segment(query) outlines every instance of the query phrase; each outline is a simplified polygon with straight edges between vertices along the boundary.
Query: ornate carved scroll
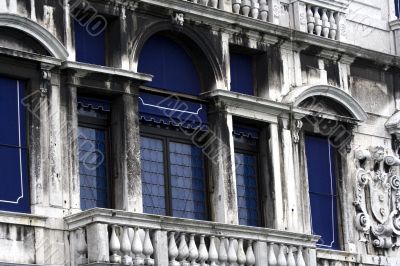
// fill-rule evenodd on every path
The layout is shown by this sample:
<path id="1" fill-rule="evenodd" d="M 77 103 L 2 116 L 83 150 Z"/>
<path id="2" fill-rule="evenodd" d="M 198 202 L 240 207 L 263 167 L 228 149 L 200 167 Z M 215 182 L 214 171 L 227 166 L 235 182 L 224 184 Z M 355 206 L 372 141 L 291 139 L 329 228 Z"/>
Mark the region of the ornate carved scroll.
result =
<path id="1" fill-rule="evenodd" d="M 396 172 L 396 167 L 400 165 L 400 159 L 394 156 L 386 156 L 383 147 L 371 147 L 367 150 L 359 149 L 355 150 L 355 157 L 357 169 L 356 174 L 355 199 L 354 204 L 356 212 L 355 217 L 355 225 L 357 229 L 361 234 L 360 241 L 371 242 L 375 248 L 386 249 L 399 246 L 400 242 L 400 179 Z"/>

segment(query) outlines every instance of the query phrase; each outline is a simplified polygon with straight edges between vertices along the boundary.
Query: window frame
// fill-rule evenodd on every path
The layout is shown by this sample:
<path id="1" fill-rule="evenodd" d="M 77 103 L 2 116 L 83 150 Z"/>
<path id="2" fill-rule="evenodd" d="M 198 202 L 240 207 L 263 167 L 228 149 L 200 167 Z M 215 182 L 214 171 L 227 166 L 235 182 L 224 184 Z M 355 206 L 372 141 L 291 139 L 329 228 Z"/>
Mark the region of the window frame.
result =
<path id="1" fill-rule="evenodd" d="M 105 134 L 105 160 L 107 187 L 107 208 L 114 208 L 115 204 L 114 193 L 114 187 L 115 183 L 112 177 L 112 168 L 113 162 L 111 154 L 112 150 L 111 135 L 111 131 L 110 122 L 111 116 L 109 115 L 108 119 L 90 117 L 79 114 L 79 110 L 77 110 L 78 116 L 78 131 L 79 127 L 83 127 L 95 129 L 104 130 Z M 79 159 L 79 145 L 77 145 L 78 151 L 78 161 Z M 80 182 L 80 178 L 79 167 L 78 169 L 79 177 Z M 92 97 L 85 97 L 86 98 L 94 98 Z M 81 192 L 80 194 L 80 200 L 81 198 Z"/>
<path id="2" fill-rule="evenodd" d="M 172 213 L 172 206 L 171 179 L 170 166 L 171 164 L 169 156 L 169 143 L 172 142 L 180 143 L 184 144 L 195 145 L 191 140 L 191 138 L 175 127 L 171 125 L 172 131 L 171 129 L 149 126 L 144 123 L 140 122 L 140 137 L 145 137 L 157 139 L 162 141 L 163 145 L 164 172 L 164 176 L 165 206 L 166 216 L 175 217 Z M 202 151 L 203 162 L 204 178 L 205 213 L 205 217 L 204 221 L 210 221 L 211 218 L 210 215 L 211 214 L 209 193 L 210 191 L 209 187 L 210 183 L 208 169 L 208 161 L 206 157 Z"/>

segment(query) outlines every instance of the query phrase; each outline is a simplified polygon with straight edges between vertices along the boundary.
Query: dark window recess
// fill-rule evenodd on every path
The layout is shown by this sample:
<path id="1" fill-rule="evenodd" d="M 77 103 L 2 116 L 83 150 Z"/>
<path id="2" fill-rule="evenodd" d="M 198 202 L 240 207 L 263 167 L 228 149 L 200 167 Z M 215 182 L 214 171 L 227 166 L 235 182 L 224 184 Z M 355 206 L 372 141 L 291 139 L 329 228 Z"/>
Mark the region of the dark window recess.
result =
<path id="1" fill-rule="evenodd" d="M 178 140 L 172 139 L 168 137 L 160 137 L 141 136 L 142 189 L 144 212 L 147 213 L 161 215 L 170 215 L 176 217 L 203 220 L 207 220 L 206 203 L 206 191 L 203 155 L 201 150 L 192 144 L 188 143 L 183 143 Z"/>
<path id="2" fill-rule="evenodd" d="M 76 61 L 84 63 L 106 66 L 106 32 L 104 22 L 100 17 L 96 21 L 96 17 L 91 20 L 84 19 L 80 20 L 75 20 L 74 25 L 75 35 L 75 39 Z"/>
<path id="3" fill-rule="evenodd" d="M 311 210 L 311 221 L 313 234 L 322 236 L 317 244 L 319 247 L 331 249 L 339 249 L 338 234 L 337 200 L 336 189 L 336 181 L 334 157 L 334 149 L 327 138 L 312 136 L 306 136 L 305 141 L 305 145 L 308 171 L 309 187 Z"/>
<path id="4" fill-rule="evenodd" d="M 261 226 L 260 217 L 259 189 L 258 178 L 258 143 L 259 133 L 257 129 L 243 126 L 234 126 L 235 148 L 236 183 L 237 189 L 237 195 L 239 218 L 239 225 L 256 226 Z"/>
<path id="5" fill-rule="evenodd" d="M 231 91 L 237 92 L 250 95 L 254 95 L 253 69 L 253 59 L 251 55 L 235 53 L 230 53 L 230 65 L 231 87 Z"/>
<path id="6" fill-rule="evenodd" d="M 21 104 L 24 100 L 25 86 L 24 82 L 18 80 L 0 77 L 0 120 L 2 127 L 0 134 L 0 167 L 1 175 L 0 198 L 0 210 L 16 212 L 29 213 L 30 209 L 29 182 L 27 170 L 27 156 L 25 107 Z"/>
<path id="7" fill-rule="evenodd" d="M 108 122 L 110 110 L 110 106 L 108 102 L 101 101 L 93 99 L 78 98 L 79 118 L 78 146 L 79 156 L 80 193 L 81 205 L 81 209 L 84 210 L 99 207 L 105 208 L 110 207 L 109 200 L 109 189 L 110 191 L 108 168 L 108 146 L 109 142 L 108 133 Z"/>
<path id="8" fill-rule="evenodd" d="M 139 59 L 138 70 L 140 72 L 150 74 L 154 76 L 153 81 L 146 85 L 153 87 L 193 95 L 199 95 L 201 91 L 201 84 L 197 70 L 193 63 L 191 58 L 182 46 L 171 39 L 160 35 L 154 35 L 144 45 L 141 51 Z"/>
<path id="9" fill-rule="evenodd" d="M 395 10 L 397 18 L 400 18 L 400 0 L 395 0 Z"/>

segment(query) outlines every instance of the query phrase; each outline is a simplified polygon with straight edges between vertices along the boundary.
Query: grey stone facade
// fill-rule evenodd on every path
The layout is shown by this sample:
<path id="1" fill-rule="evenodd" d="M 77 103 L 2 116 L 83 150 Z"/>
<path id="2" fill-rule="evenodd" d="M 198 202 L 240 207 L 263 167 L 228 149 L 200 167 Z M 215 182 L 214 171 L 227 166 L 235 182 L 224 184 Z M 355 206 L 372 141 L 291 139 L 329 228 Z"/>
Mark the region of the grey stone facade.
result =
<path id="1" fill-rule="evenodd" d="M 27 80 L 28 140 L 31 214 L 0 212 L 0 262 L 13 264 L 54 265 L 76 265 L 81 264 L 108 265 L 114 262 L 137 265 L 207 265 L 277 265 L 400 265 L 399 151 L 400 105 L 400 28 L 393 0 L 240 0 L 105 0 L 72 1 L 64 0 L 0 0 L 0 75 Z M 153 76 L 137 72 L 140 51 L 147 39 L 158 32 L 167 32 L 192 51 L 193 62 L 197 62 L 206 91 L 200 97 L 210 105 L 209 126 L 218 138 L 217 163 L 208 166 L 213 189 L 209 194 L 212 221 L 204 222 L 143 214 L 140 161 L 139 124 L 137 96 Z M 111 119 L 112 151 L 113 200 L 115 209 L 80 210 L 79 174 L 76 142 L 78 131 L 77 96 L 82 93 L 109 97 L 113 110 Z M 338 187 L 341 252 L 316 248 L 318 238 L 311 233 L 310 205 L 304 142 L 305 131 L 338 137 L 342 132 L 350 133 L 339 146 L 341 156 L 340 181 Z M 238 215 L 232 130 L 233 116 L 264 123 L 261 159 L 264 163 L 260 176 L 265 180 L 263 206 L 266 228 L 253 228 L 238 225 Z M 106 66 L 91 65 L 75 61 L 74 13 L 78 7 L 94 11 L 108 18 Z M 255 97 L 230 91 L 229 51 L 233 46 L 258 52 Z M 378 176 L 385 186 L 390 185 L 391 206 L 384 206 L 391 216 L 383 222 L 374 219 L 373 210 L 380 203 L 368 195 L 367 182 Z M 317 6 L 328 17 L 318 18 L 313 12 Z M 206 248 L 200 244 L 205 237 Z M 196 241 L 189 240 L 192 233 Z"/>

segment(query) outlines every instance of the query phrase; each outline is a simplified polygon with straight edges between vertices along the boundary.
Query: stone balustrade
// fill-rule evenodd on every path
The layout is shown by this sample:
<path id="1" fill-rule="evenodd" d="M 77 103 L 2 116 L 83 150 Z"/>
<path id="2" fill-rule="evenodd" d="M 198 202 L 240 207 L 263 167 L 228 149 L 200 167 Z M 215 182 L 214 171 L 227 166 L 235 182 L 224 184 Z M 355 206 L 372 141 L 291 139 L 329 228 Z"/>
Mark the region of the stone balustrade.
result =
<path id="1" fill-rule="evenodd" d="M 246 17 L 250 17 L 254 19 L 259 19 L 263 21 L 268 21 L 268 17 L 269 9 L 268 5 L 267 0 L 232 0 L 232 7 L 233 13 L 238 14 L 240 14 Z"/>
<path id="2" fill-rule="evenodd" d="M 318 35 L 316 36 L 321 36 L 335 40 L 337 39 L 338 35 L 338 28 L 340 16 L 338 12 L 324 8 L 319 7 L 317 6 L 307 5 L 306 9 L 307 19 L 307 29 L 308 33 Z"/>
<path id="3" fill-rule="evenodd" d="M 280 266 L 296 266 L 315 265 L 316 259 L 315 245 L 318 238 L 313 236 L 262 228 L 256 228 L 182 219 L 141 214 L 135 214 L 112 210 L 95 209 L 70 216 L 66 219 L 70 232 L 70 242 L 71 258 L 75 259 L 75 264 L 98 263 L 115 263 L 125 265 L 131 265 L 188 266 L 192 265 L 229 266 L 259 265 Z"/>

